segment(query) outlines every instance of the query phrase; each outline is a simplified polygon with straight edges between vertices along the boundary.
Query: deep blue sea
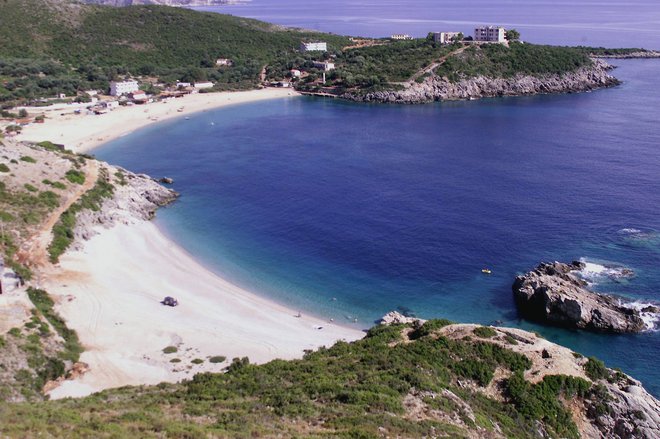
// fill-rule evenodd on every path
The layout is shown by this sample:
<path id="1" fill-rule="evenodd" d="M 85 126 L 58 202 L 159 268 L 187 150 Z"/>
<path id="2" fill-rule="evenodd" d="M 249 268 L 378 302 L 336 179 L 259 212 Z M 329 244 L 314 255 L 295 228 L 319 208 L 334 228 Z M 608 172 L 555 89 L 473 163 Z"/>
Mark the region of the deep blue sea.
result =
<path id="1" fill-rule="evenodd" d="M 462 322 L 497 323 L 533 330 L 586 355 L 594 355 L 642 380 L 655 395 L 660 395 L 660 332 L 629 336 L 604 336 L 533 325 L 518 318 L 510 289 L 515 276 L 546 260 L 568 261 L 581 258 L 596 264 L 625 266 L 635 271 L 635 278 L 615 281 L 605 276 L 594 276 L 595 288 L 643 301 L 660 300 L 660 123 L 656 110 L 660 99 L 659 60 L 625 60 L 614 73 L 625 82 L 620 87 L 582 94 L 493 99 L 412 106 L 367 105 L 303 97 L 294 97 L 203 112 L 184 119 L 159 123 L 97 149 L 96 156 L 135 171 L 174 178 L 180 201 L 158 213 L 157 225 L 214 271 L 240 285 L 291 307 L 365 328 L 385 312 L 402 307 L 424 318 L 443 317 Z M 492 268 L 492 276 L 480 273 L 483 267 Z"/>
<path id="2" fill-rule="evenodd" d="M 655 0 L 468 0 L 338 0 L 331 1 L 311 0 L 252 0 L 247 3 L 217 7 L 196 8 L 258 19 L 283 25 L 351 35 L 385 37 L 395 33 L 405 33 L 418 37 L 426 36 L 429 31 L 460 31 L 471 35 L 475 25 L 493 24 L 518 29 L 526 41 L 549 44 L 605 46 L 610 47 L 640 47 L 660 49 L 660 4 Z"/>

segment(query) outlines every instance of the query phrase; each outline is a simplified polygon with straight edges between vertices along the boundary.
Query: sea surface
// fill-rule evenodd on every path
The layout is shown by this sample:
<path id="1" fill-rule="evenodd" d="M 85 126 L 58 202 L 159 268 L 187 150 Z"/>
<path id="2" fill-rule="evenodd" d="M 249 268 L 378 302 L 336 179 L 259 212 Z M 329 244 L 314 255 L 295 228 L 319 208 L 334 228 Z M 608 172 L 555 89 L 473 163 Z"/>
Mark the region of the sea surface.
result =
<path id="1" fill-rule="evenodd" d="M 660 396 L 660 333 L 652 331 L 636 335 L 599 335 L 540 326 L 518 319 L 510 287 L 516 275 L 533 268 L 541 261 L 581 259 L 590 263 L 589 277 L 597 290 L 615 293 L 640 302 L 660 301 L 660 125 L 656 110 L 660 95 L 657 81 L 660 60 L 617 60 L 615 74 L 625 82 L 619 87 L 589 93 L 452 102 L 416 106 L 370 105 L 305 97 L 294 97 L 236 106 L 194 114 L 190 118 L 159 123 L 112 142 L 95 151 L 98 157 L 137 172 L 172 177 L 182 197 L 172 206 L 159 211 L 156 223 L 171 237 L 215 272 L 239 285 L 306 313 L 313 313 L 342 324 L 366 328 L 386 312 L 397 308 L 424 318 L 445 317 L 455 321 L 505 325 L 529 329 L 584 354 L 596 356 L 643 381 L 656 396 Z M 615 276 L 622 266 L 635 271 L 632 279 Z M 481 274 L 484 267 L 492 269 L 492 275 Z"/>
<path id="2" fill-rule="evenodd" d="M 582 0 L 578 1 L 556 0 L 341 0 L 330 1 L 310 0 L 252 0 L 243 4 L 197 8 L 198 9 L 249 17 L 283 25 L 343 34 L 376 37 L 388 37 L 394 33 L 406 33 L 416 37 L 425 37 L 429 31 L 461 31 L 472 36 L 475 25 L 493 24 L 517 29 L 521 32 L 523 40 L 537 43 L 567 45 L 581 45 L 615 47 L 641 47 L 660 50 L 660 3 L 656 0 Z"/>

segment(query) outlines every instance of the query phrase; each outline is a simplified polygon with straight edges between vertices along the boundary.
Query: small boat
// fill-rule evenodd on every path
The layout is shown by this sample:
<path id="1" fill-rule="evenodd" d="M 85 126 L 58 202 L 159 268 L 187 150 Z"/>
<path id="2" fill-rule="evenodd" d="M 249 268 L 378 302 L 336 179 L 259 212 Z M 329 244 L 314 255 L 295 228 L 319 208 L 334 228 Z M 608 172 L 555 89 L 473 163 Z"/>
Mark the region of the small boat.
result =
<path id="1" fill-rule="evenodd" d="M 484 274 L 491 274 L 492 272 L 491 270 L 487 268 L 484 268 L 480 271 Z"/>

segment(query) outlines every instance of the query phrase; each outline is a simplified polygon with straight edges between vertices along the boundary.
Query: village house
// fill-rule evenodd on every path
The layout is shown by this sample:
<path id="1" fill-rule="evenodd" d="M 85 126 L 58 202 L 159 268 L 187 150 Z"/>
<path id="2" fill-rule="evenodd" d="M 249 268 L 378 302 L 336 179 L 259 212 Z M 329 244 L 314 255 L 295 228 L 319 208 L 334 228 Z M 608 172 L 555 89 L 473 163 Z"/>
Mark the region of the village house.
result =
<path id="1" fill-rule="evenodd" d="M 292 69 L 291 68 L 290 73 L 293 78 L 300 78 L 302 74 L 302 73 L 300 70 L 296 69 Z"/>
<path id="2" fill-rule="evenodd" d="M 131 93 L 139 90 L 139 87 L 137 81 L 132 80 L 130 81 L 122 81 L 120 82 L 116 81 L 110 82 L 110 96 L 119 96 Z"/>
<path id="3" fill-rule="evenodd" d="M 496 42 L 501 43 L 506 42 L 505 30 L 503 27 L 493 26 L 484 26 L 475 28 L 474 37 L 474 41 L 489 42 Z"/>
<path id="4" fill-rule="evenodd" d="M 392 34 L 390 38 L 394 40 L 413 40 L 413 37 L 407 34 Z"/>
<path id="5" fill-rule="evenodd" d="M 331 62 L 323 61 L 313 61 L 313 63 L 314 67 L 320 69 L 324 71 L 330 71 L 335 69 L 335 64 Z"/>
<path id="6" fill-rule="evenodd" d="M 225 58 L 218 58 L 216 61 L 216 66 L 232 66 L 233 64 L 232 60 Z"/>
<path id="7" fill-rule="evenodd" d="M 300 46 L 300 51 L 303 52 L 321 51 L 323 52 L 327 51 L 327 43 L 325 42 L 302 42 Z"/>
<path id="8" fill-rule="evenodd" d="M 452 44 L 456 38 L 458 38 L 463 34 L 460 32 L 433 32 L 433 38 L 434 42 L 437 42 L 444 45 Z"/>

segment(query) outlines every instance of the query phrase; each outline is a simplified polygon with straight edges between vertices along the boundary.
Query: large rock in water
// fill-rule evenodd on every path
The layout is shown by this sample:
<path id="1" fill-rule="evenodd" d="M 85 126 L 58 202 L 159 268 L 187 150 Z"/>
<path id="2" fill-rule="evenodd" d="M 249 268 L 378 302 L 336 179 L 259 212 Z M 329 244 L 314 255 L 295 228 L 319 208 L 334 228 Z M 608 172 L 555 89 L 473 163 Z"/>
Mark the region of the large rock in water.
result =
<path id="1" fill-rule="evenodd" d="M 555 262 L 553 263 L 542 263 L 534 270 L 516 278 L 512 288 L 520 314 L 529 319 L 564 327 L 582 329 L 600 332 L 621 333 L 631 333 L 640 332 L 647 328 L 638 310 L 623 306 L 618 298 L 593 292 L 588 289 L 587 284 L 573 272 L 584 268 L 584 264 L 578 261 L 570 264 Z"/>

